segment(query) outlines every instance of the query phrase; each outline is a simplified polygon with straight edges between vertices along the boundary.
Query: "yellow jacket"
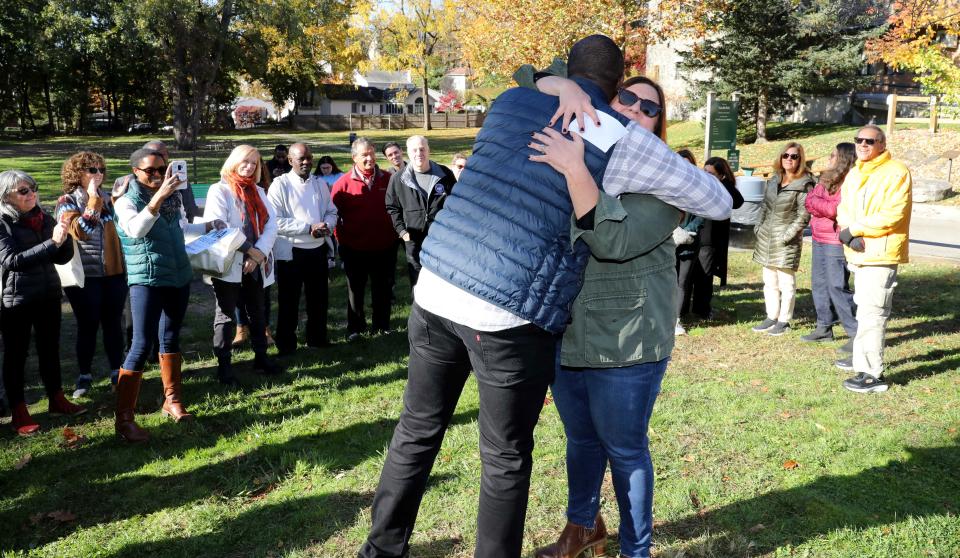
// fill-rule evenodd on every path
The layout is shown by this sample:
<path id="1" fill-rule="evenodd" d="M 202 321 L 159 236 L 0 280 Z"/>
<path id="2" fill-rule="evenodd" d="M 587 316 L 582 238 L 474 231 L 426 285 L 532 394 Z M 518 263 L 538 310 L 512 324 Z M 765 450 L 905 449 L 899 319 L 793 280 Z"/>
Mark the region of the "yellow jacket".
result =
<path id="1" fill-rule="evenodd" d="M 841 187 L 841 198 L 837 211 L 837 222 L 841 229 L 848 228 L 853 236 L 862 236 L 865 244 L 864 252 L 856 252 L 847 247 L 844 251 L 848 262 L 857 265 L 888 265 L 908 262 L 908 237 L 912 206 L 912 179 L 909 169 L 901 162 L 891 158 L 887 151 L 869 161 L 857 161 L 846 177 Z"/>

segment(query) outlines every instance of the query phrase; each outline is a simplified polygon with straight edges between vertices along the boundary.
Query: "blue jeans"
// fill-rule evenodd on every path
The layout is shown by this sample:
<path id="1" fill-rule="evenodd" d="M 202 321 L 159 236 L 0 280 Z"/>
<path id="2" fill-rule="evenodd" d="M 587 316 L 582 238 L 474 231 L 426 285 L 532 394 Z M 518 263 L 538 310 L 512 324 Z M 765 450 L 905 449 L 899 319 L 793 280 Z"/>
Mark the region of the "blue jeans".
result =
<path id="1" fill-rule="evenodd" d="M 150 348 L 159 333 L 160 353 L 179 353 L 179 335 L 189 302 L 190 287 L 189 283 L 181 287 L 151 287 L 140 285 L 132 285 L 129 292 L 133 325 L 133 337 L 130 348 L 123 365 L 124 370 L 143 371 Z"/>
<path id="2" fill-rule="evenodd" d="M 853 299 L 853 293 L 849 287 L 849 272 L 842 245 L 827 244 L 813 241 L 811 285 L 812 283 L 812 295 L 816 312 L 818 327 L 829 328 L 837 322 L 841 323 L 848 336 L 852 339 L 856 336 L 857 330 L 856 309 Z"/>
<path id="3" fill-rule="evenodd" d="M 657 362 L 607 369 L 570 369 L 561 367 L 551 388 L 567 437 L 568 521 L 592 529 L 600 507 L 600 492 L 606 467 L 609 460 L 620 516 L 619 534 L 621 554 L 629 558 L 648 558 L 652 533 L 652 513 L 654 472 L 648 446 L 648 424 L 669 359 Z"/>

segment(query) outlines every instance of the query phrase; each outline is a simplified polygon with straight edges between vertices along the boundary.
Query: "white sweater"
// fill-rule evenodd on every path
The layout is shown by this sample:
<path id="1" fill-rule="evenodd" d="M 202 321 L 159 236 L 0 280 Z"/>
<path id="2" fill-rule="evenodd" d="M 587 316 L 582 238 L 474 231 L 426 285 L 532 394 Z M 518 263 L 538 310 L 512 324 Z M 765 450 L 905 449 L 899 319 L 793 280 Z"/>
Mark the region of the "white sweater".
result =
<path id="1" fill-rule="evenodd" d="M 320 177 L 312 175 L 306 180 L 301 179 L 293 170 L 273 180 L 266 196 L 277 217 L 277 238 L 274 248 L 275 257 L 279 260 L 292 260 L 292 247 L 311 249 L 327 244 L 332 250 L 332 242 L 330 238 L 314 238 L 310 233 L 310 226 L 324 221 L 332 232 L 337 224 L 338 216 L 337 209 L 331 199 L 329 190 L 324 180 Z"/>

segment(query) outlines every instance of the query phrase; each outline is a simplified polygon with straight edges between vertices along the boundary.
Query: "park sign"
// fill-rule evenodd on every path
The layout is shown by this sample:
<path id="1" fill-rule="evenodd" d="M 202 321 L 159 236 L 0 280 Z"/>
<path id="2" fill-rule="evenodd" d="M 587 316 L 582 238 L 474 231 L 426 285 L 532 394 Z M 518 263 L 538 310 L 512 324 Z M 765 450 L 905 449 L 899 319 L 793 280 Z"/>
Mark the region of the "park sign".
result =
<path id="1" fill-rule="evenodd" d="M 714 93 L 710 92 L 707 96 L 707 120 L 705 128 L 705 159 L 710 157 L 711 151 L 716 150 L 735 150 L 737 130 L 739 104 L 737 100 L 724 101 L 716 99 Z"/>
<path id="2" fill-rule="evenodd" d="M 730 166 L 732 171 L 736 173 L 739 169 L 740 161 L 740 151 L 736 149 L 729 149 L 727 152 L 727 161 Z"/>

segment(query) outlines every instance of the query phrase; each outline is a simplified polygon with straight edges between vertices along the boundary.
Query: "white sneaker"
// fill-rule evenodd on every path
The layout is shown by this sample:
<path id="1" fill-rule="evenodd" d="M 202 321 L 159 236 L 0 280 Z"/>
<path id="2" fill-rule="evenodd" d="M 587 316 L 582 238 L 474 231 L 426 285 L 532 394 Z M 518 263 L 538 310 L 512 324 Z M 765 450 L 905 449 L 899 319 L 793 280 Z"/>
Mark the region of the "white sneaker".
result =
<path id="1" fill-rule="evenodd" d="M 684 335 L 687 333 L 685 329 L 680 323 L 679 321 L 678 321 L 675 327 L 675 336 Z"/>

